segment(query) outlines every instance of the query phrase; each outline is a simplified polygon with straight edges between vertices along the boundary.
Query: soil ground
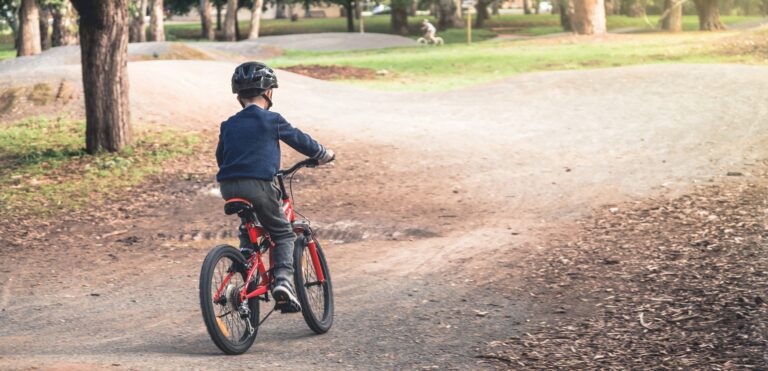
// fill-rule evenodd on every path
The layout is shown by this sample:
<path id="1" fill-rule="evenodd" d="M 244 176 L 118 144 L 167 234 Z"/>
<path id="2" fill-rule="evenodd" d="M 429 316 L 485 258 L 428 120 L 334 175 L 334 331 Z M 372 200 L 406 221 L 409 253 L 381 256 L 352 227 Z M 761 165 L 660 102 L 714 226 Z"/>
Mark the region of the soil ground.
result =
<path id="1" fill-rule="evenodd" d="M 219 122 L 238 108 L 226 83 L 234 63 L 210 61 L 149 61 L 130 63 L 133 118 L 196 130 L 211 141 L 211 149 L 150 183 L 101 208 L 44 221 L 8 221 L 3 225 L 0 270 L 0 367 L 101 368 L 240 368 L 247 364 L 303 368 L 468 368 L 509 366 L 483 356 L 487 342 L 517 336 L 552 318 L 550 307 L 556 299 L 519 294 L 531 267 L 520 264 L 526 258 L 547 252 L 548 241 L 575 233 L 579 221 L 598 210 L 627 201 L 686 194 L 699 184 L 720 183 L 729 172 L 741 172 L 749 182 L 766 155 L 768 113 L 758 92 L 768 89 L 768 68 L 731 65 L 660 65 L 585 71 L 529 74 L 475 88 L 437 93 L 395 93 L 375 92 L 282 72 L 274 109 L 339 153 L 336 166 L 303 173 L 294 193 L 301 211 L 317 223 L 333 274 L 337 308 L 335 327 L 326 335 L 314 336 L 298 315 L 281 315 L 266 322 L 252 350 L 241 357 L 222 357 L 204 331 L 197 300 L 197 274 L 206 251 L 215 244 L 234 241 L 235 220 L 224 216 L 214 189 L 212 155 Z M 0 76 L 34 83 L 55 75 L 57 81 L 77 81 L 79 72 L 74 65 Z"/>

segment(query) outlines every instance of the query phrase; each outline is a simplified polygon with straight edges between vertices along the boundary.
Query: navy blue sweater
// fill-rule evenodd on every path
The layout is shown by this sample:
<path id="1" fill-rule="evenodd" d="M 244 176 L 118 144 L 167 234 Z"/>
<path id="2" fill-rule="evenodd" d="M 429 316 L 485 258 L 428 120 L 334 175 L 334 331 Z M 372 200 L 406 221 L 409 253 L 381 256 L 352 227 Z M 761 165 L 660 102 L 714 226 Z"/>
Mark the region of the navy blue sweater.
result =
<path id="1" fill-rule="evenodd" d="M 216 152 L 216 157 L 219 167 L 219 171 L 216 177 L 218 181 L 237 179 L 253 179 L 272 180 L 279 169 L 281 156 L 279 141 L 281 140 L 299 152 L 309 157 L 319 159 L 323 157 L 326 152 L 325 148 L 306 134 L 290 125 L 280 114 L 265 110 L 255 105 L 250 105 L 221 124 L 219 140 Z"/>

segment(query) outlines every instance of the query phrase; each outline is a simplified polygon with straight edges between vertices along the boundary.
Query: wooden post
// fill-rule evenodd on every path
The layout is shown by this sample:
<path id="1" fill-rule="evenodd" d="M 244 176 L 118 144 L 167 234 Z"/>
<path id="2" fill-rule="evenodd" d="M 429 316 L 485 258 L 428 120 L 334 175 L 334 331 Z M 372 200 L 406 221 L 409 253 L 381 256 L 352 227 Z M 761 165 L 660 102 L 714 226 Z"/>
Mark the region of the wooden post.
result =
<path id="1" fill-rule="evenodd" d="M 467 43 L 470 44 L 471 44 L 472 40 L 472 36 L 471 31 L 472 33 L 471 19 L 472 17 L 471 16 L 472 12 L 471 11 L 467 11 Z"/>

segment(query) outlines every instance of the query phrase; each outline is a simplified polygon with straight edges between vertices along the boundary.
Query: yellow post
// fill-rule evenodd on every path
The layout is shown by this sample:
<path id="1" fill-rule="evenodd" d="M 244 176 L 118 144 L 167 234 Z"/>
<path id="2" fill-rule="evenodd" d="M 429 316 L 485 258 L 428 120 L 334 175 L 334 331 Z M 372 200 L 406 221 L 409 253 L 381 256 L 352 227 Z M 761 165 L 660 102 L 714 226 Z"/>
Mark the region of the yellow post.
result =
<path id="1" fill-rule="evenodd" d="M 467 40 L 468 44 L 471 44 L 472 40 L 471 32 L 471 14 L 472 14 L 471 10 L 468 10 L 467 13 Z"/>

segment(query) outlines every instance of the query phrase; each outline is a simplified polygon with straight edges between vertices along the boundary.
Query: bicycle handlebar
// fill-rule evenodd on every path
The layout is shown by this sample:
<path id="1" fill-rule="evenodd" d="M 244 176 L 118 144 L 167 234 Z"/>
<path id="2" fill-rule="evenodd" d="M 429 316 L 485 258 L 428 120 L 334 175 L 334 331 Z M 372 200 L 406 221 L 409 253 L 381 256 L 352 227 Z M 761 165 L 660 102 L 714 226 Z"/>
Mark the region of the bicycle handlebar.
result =
<path id="1" fill-rule="evenodd" d="M 291 174 L 302 168 L 307 167 L 315 167 L 320 165 L 319 160 L 315 159 L 309 158 L 296 163 L 288 169 L 279 170 L 277 174 L 279 176 L 283 176 Z"/>

